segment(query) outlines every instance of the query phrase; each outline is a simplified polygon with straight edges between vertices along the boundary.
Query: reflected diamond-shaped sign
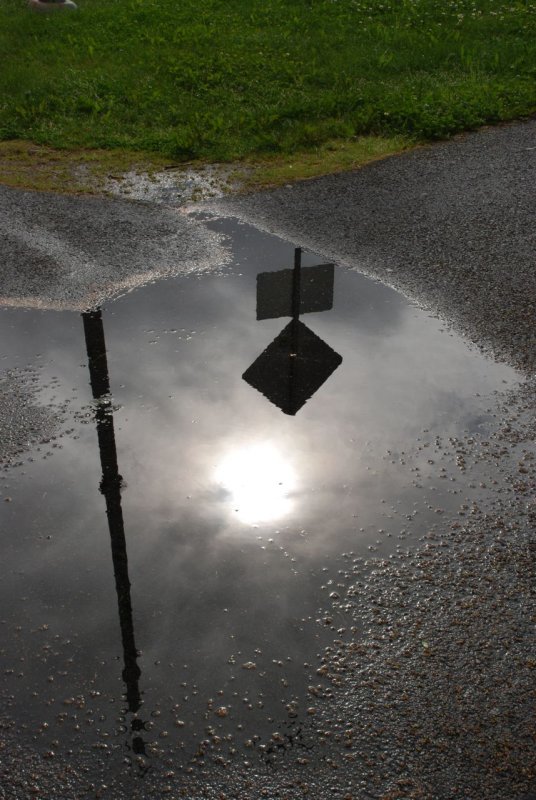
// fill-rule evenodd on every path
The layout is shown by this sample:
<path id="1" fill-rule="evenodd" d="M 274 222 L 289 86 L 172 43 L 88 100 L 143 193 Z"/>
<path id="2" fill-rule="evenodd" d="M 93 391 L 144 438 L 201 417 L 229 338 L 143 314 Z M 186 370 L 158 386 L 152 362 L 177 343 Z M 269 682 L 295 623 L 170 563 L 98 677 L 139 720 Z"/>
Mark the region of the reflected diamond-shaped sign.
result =
<path id="1" fill-rule="evenodd" d="M 294 318 L 246 371 L 242 376 L 244 380 L 287 414 L 294 415 L 320 387 L 342 362 L 342 357 L 299 320 Z"/>

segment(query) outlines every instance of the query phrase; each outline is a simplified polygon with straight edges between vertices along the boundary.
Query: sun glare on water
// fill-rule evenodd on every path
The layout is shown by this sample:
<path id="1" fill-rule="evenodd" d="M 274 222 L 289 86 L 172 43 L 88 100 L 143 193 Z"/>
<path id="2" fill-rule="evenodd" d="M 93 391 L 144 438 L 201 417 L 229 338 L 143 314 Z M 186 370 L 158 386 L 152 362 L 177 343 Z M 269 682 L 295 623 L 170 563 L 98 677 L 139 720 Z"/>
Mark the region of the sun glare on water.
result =
<path id="1" fill-rule="evenodd" d="M 245 524 L 251 524 L 276 520 L 288 514 L 292 508 L 292 501 L 289 496 L 295 487 L 296 479 L 294 469 L 277 449 L 269 443 L 260 443 L 232 451 L 224 458 L 217 468 L 215 476 L 217 482 L 229 492 L 233 511 L 238 519 Z"/>

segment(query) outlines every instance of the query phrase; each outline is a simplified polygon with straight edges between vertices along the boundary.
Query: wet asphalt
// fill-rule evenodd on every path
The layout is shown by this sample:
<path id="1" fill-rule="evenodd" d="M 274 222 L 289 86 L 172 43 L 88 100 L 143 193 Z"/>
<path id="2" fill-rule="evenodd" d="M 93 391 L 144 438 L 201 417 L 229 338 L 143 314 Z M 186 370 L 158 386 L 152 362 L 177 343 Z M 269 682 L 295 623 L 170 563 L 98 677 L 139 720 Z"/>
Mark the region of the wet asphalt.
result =
<path id="1" fill-rule="evenodd" d="M 535 253 L 536 119 L 462 135 L 449 142 L 433 145 L 375 163 L 356 171 L 309 180 L 286 187 L 243 197 L 233 196 L 212 204 L 224 213 L 237 215 L 264 229 L 276 232 L 329 258 L 376 277 L 415 298 L 453 324 L 475 342 L 526 371 L 533 372 L 536 365 L 536 286 Z"/>
<path id="2" fill-rule="evenodd" d="M 168 209 L 151 205 L 97 197 L 81 197 L 21 191 L 0 186 L 0 304 L 19 306 L 83 310 L 157 277 L 213 268 L 225 263 L 225 254 L 218 237 L 203 226 Z"/>
<path id="3" fill-rule="evenodd" d="M 338 742 L 317 774 L 306 779 L 295 764 L 291 779 L 313 796 L 394 800 L 413 797 L 422 800 L 529 800 L 536 795 L 536 744 L 534 674 L 534 636 L 536 569 L 536 286 L 535 253 L 536 119 L 459 136 L 452 141 L 415 150 L 348 173 L 320 178 L 246 197 L 234 196 L 211 204 L 213 208 L 273 232 L 387 283 L 419 302 L 483 350 L 521 370 L 526 379 L 492 409 L 498 423 L 489 441 L 476 444 L 471 436 L 451 443 L 460 473 L 448 477 L 463 482 L 467 465 L 486 459 L 493 469 L 493 492 L 487 502 L 466 504 L 425 535 L 417 548 L 401 549 L 390 560 L 370 559 L 363 563 L 352 559 L 341 573 L 334 603 L 365 634 L 360 644 L 338 641 L 324 656 L 320 673 L 329 676 L 337 693 L 332 708 L 322 715 L 324 741 Z"/>
<path id="4" fill-rule="evenodd" d="M 215 762 L 200 772 L 175 777 L 170 768 L 165 784 L 113 788 L 113 797 L 299 798 L 304 797 L 385 800 L 528 800 L 536 794 L 536 746 L 534 672 L 536 481 L 535 425 L 536 291 L 534 207 L 536 120 L 529 120 L 468 135 L 367 166 L 355 172 L 313 180 L 269 192 L 226 198 L 208 206 L 219 213 L 233 215 L 376 277 L 424 304 L 479 346 L 522 370 L 525 376 L 518 389 L 499 397 L 492 411 L 497 421 L 489 441 L 475 443 L 471 436 L 447 445 L 456 455 L 454 479 L 462 483 L 468 465 L 484 460 L 493 472 L 493 490 L 484 502 L 461 507 L 458 514 L 442 518 L 414 549 L 400 546 L 392 559 L 349 559 L 326 610 L 360 633 L 358 642 L 342 636 L 322 655 L 318 673 L 332 684 L 332 694 L 315 719 L 314 747 L 290 753 L 278 768 L 261 769 L 245 760 L 228 767 Z M 216 263 L 201 255 L 200 238 L 206 244 L 203 226 L 167 209 L 109 200 L 57 197 L 0 189 L 0 218 L 2 293 L 8 303 L 31 297 L 31 304 L 82 304 L 93 295 L 110 296 L 141 271 L 176 270 L 176 263 Z M 6 796 L 23 799 L 35 796 L 34 783 L 46 798 L 108 797 L 98 785 L 88 790 L 87 764 L 63 766 L 25 753 L 5 736 L 3 772 L 25 776 Z M 215 261 L 221 243 L 210 237 Z"/>
<path id="5" fill-rule="evenodd" d="M 534 219 L 536 172 L 536 119 L 487 129 L 375 163 L 355 171 L 306 181 L 272 191 L 230 196 L 206 206 L 230 216 L 234 215 L 393 286 L 445 318 L 476 343 L 523 370 L 533 373 L 536 363 L 536 273 L 534 266 L 536 230 Z M 0 186 L 1 295 L 4 303 L 84 308 L 153 277 L 213 267 L 225 258 L 218 238 L 199 223 L 163 206 L 102 198 L 67 197 L 46 193 L 24 192 Z"/>

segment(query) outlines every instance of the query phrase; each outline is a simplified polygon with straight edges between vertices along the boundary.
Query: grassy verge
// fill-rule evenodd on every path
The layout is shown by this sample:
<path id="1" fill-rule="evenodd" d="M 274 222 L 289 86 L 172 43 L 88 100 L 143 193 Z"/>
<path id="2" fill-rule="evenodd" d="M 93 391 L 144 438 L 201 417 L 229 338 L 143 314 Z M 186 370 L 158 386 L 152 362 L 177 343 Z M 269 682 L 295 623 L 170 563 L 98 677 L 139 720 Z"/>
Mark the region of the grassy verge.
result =
<path id="1" fill-rule="evenodd" d="M 122 179 L 127 173 L 153 176 L 168 171 L 179 184 L 184 173 L 203 172 L 202 162 L 181 163 L 155 154 L 125 150 L 79 149 L 59 149 L 22 140 L 0 141 L 0 183 L 15 188 L 66 193 L 89 194 L 107 192 L 110 179 Z M 309 150 L 297 152 L 291 155 L 276 155 L 246 159 L 221 169 L 220 177 L 217 167 L 211 174 L 218 190 L 224 192 L 234 189 L 246 191 L 266 187 L 275 187 L 295 181 L 357 168 L 367 163 L 407 149 L 413 144 L 402 137 L 383 138 L 370 136 L 349 140 L 334 140 Z"/>
<path id="2" fill-rule="evenodd" d="M 0 92 L 0 140 L 24 139 L 56 148 L 100 148 L 151 153 L 174 162 L 201 159 L 205 161 L 282 158 L 283 170 L 290 171 L 289 153 L 320 152 L 325 143 L 347 141 L 348 147 L 361 136 L 419 141 L 445 137 L 456 132 L 532 112 L 536 107 L 536 6 L 525 0 L 272 0 L 78 0 L 78 12 L 31 13 L 22 0 L 4 0 L 0 6 L 0 52 L 3 64 Z"/>
<path id="3" fill-rule="evenodd" d="M 58 149 L 23 140 L 0 141 L 0 183 L 14 188 L 75 193 L 89 193 L 100 192 L 105 188 L 107 179 L 120 176 L 130 171 L 152 174 L 169 166 L 169 160 L 154 154 L 143 153 L 126 150 L 74 149 Z"/>
<path id="4" fill-rule="evenodd" d="M 237 178 L 244 189 L 268 187 L 275 187 L 292 182 L 297 179 L 305 179 L 354 169 L 371 162 L 413 147 L 413 142 L 407 138 L 400 136 L 383 137 L 373 136 L 366 136 L 348 140 L 332 140 L 307 151 L 299 151 L 291 155 L 285 154 L 262 158 L 249 159 L 244 165 L 246 169 L 242 171 L 237 164 Z"/>

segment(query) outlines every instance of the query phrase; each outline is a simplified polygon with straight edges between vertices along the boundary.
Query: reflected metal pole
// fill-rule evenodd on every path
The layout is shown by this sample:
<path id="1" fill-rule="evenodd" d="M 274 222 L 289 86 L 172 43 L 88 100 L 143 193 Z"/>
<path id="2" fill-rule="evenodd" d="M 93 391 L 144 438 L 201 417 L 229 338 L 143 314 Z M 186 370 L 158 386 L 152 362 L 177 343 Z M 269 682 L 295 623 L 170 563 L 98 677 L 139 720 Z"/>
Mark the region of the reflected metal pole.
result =
<path id="1" fill-rule="evenodd" d="M 299 321 L 301 298 L 301 261 L 302 249 L 298 247 L 294 252 L 294 267 L 292 277 L 292 299 L 291 303 L 292 317 L 291 351 L 289 355 L 290 359 L 288 392 L 289 402 L 289 408 L 293 407 L 293 392 L 295 380 L 295 373 L 296 359 L 298 358 L 299 342 L 298 321 Z"/>
<path id="2" fill-rule="evenodd" d="M 294 267 L 292 279 L 292 314 L 293 320 L 297 321 L 299 319 L 301 294 L 301 257 L 302 251 L 299 247 L 295 248 L 294 259 Z"/>
<path id="3" fill-rule="evenodd" d="M 122 476 L 119 475 L 104 332 L 101 309 L 82 313 L 92 393 L 96 404 L 95 416 L 102 473 L 99 489 L 105 498 L 119 615 L 123 652 L 124 666 L 122 677 L 125 684 L 128 710 L 135 715 L 142 704 L 139 686 L 141 671 L 137 663 L 138 654 L 135 643 L 127 552 L 121 501 Z M 133 739 L 133 748 L 136 754 L 144 753 L 144 741 L 138 736 Z M 139 731 L 144 728 L 141 720 L 133 720 L 132 731 Z"/>

